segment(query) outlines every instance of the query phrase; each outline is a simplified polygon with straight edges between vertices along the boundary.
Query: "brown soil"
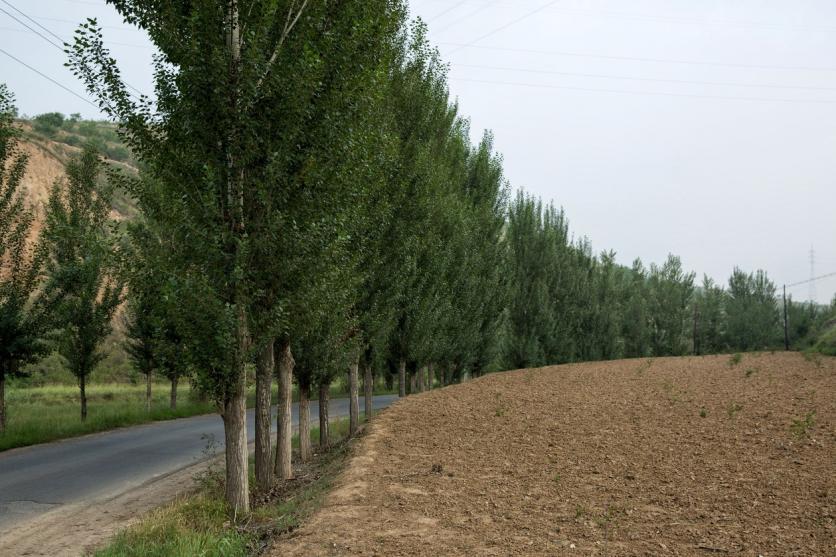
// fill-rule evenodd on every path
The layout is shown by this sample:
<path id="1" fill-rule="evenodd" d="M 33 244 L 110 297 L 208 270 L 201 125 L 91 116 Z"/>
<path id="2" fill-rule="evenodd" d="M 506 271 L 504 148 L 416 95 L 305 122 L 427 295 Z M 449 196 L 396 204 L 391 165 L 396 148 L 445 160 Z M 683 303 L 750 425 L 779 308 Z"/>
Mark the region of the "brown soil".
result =
<path id="1" fill-rule="evenodd" d="M 377 418 L 322 509 L 300 530 L 276 543 L 271 555 L 429 555 L 764 555 L 836 555 L 836 358 L 808 361 L 798 354 L 751 354 L 733 366 L 729 356 L 635 360 L 562 366 L 492 375 L 473 382 L 404 399 Z"/>

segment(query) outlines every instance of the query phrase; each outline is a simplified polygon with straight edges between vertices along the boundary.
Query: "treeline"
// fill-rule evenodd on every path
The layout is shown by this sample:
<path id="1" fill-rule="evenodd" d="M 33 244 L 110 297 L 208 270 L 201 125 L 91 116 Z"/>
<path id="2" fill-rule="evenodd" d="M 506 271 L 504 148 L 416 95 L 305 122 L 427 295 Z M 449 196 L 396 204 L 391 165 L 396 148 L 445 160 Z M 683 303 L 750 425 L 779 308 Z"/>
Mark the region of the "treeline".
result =
<path id="1" fill-rule="evenodd" d="M 630 268 L 616 264 L 614 252 L 594 254 L 587 240 L 573 240 L 565 213 L 521 193 L 509 204 L 507 236 L 503 239 L 507 249 L 508 290 L 507 322 L 503 324 L 504 357 L 499 366 L 503 368 L 518 368 L 582 361 L 659 356 L 673 356 L 784 348 L 785 344 L 801 349 L 811 346 L 836 315 L 836 298 L 830 307 L 787 300 L 785 339 L 783 297 L 764 270 L 748 273 L 736 267 L 724 287 L 706 276 L 698 283 L 695 273 L 684 271 L 680 258 L 670 255 L 661 265 L 651 264 L 648 269 L 638 258 Z"/>
<path id="2" fill-rule="evenodd" d="M 660 267 L 621 269 L 610 252 L 596 257 L 587 243 L 572 240 L 564 213 L 521 194 L 513 200 L 490 134 L 471 145 L 469 124 L 449 95 L 445 66 L 428 43 L 423 23 L 408 24 L 405 5 L 398 0 L 329 3 L 240 1 L 186 4 L 167 10 L 148 0 L 127 0 L 113 3 L 126 20 L 147 32 L 159 50 L 154 66 L 156 104 L 128 92 L 93 20 L 78 29 L 68 64 L 114 121 L 143 171 L 136 177 L 110 168 L 104 177 L 96 153 L 89 149 L 68 167 L 68 179 L 57 184 L 42 239 L 8 257 L 10 275 L 32 277 L 16 295 L 2 294 L 0 380 L 51 347 L 60 349 L 83 390 L 116 307 L 126 299 L 127 351 L 141 373 L 189 381 L 216 403 L 225 426 L 226 498 L 235 517 L 250 511 L 246 414 L 247 384 L 254 378 L 256 393 L 255 477 L 258 490 L 291 476 L 291 383 L 297 382 L 300 395 L 300 458 L 310 458 L 308 399 L 319 396 L 321 443 L 328 442 L 328 387 L 337 375 L 349 375 L 352 434 L 360 419 L 358 389 L 364 383 L 366 414 L 370 416 L 374 376 L 396 376 L 400 394 L 504 368 L 626 356 L 681 354 L 689 351 L 689 316 L 702 292 L 673 256 Z M 136 200 L 142 215 L 125 227 L 117 227 L 104 209 L 114 188 L 126 189 Z M 731 289 L 721 299 L 714 330 L 718 343 L 737 342 Z M 26 157 L 4 148 L 4 165 L 16 160 L 16 173 L 1 176 L 0 198 L 16 199 Z M 32 214 L 23 209 L 0 223 L 17 222 L 0 233 L 27 236 Z M 276 442 L 271 439 L 270 390 L 274 378 L 280 386 Z"/>

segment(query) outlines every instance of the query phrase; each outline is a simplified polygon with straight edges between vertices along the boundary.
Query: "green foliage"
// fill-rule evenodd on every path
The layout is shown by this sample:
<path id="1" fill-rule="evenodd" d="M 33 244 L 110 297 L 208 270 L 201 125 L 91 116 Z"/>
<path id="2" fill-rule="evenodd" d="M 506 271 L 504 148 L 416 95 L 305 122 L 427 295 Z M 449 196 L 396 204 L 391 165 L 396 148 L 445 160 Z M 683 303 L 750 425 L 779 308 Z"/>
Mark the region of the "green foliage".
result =
<path id="1" fill-rule="evenodd" d="M 65 121 L 65 118 L 63 114 L 56 112 L 51 112 L 36 116 L 32 121 L 35 130 L 48 136 L 53 136 L 63 125 Z"/>
<path id="2" fill-rule="evenodd" d="M 104 356 L 99 347 L 112 330 L 112 319 L 121 299 L 123 285 L 118 271 L 115 231 L 109 216 L 110 204 L 110 187 L 99 182 L 100 161 L 94 150 L 86 149 L 82 155 L 68 163 L 66 168 L 67 180 L 55 182 L 50 194 L 46 215 L 46 225 L 43 232 L 48 256 L 46 266 L 48 277 L 45 289 L 55 301 L 53 312 L 54 325 L 58 330 L 54 336 L 56 349 L 66 361 L 69 369 L 78 378 L 82 391 L 82 418 L 86 412 L 86 403 L 83 395 L 85 380 Z"/>
<path id="3" fill-rule="evenodd" d="M 728 363 L 729 367 L 734 367 L 738 365 L 742 360 L 743 356 L 739 353 L 736 353 L 731 356 L 730 357 Z"/>
<path id="4" fill-rule="evenodd" d="M 810 431 L 814 428 L 816 411 L 812 411 L 807 413 L 803 419 L 793 419 L 790 428 L 793 433 L 800 438 L 808 437 Z"/>
<path id="5" fill-rule="evenodd" d="M 748 351 L 765 349 L 776 345 L 779 334 L 779 315 L 775 287 L 763 270 L 748 275 L 736 267 L 729 281 L 728 298 L 726 303 L 728 344 L 740 350 Z"/>
<path id="6" fill-rule="evenodd" d="M 41 338 L 44 332 L 44 309 L 39 291 L 44 252 L 43 246 L 32 239 L 34 213 L 25 203 L 22 182 L 28 158 L 18 147 L 19 132 L 13 125 L 14 118 L 13 99 L 4 84 L 0 84 L 0 435 L 5 430 L 6 415 L 2 389 L 7 378 L 22 375 L 24 366 L 44 355 L 46 350 Z"/>

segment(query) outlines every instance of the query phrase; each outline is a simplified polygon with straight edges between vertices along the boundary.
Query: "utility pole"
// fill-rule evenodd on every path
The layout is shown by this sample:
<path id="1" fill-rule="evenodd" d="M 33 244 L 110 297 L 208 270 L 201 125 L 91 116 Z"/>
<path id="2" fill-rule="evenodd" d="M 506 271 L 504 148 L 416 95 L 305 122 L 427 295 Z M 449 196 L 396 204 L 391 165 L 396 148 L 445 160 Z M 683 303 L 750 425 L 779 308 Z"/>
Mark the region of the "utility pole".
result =
<path id="1" fill-rule="evenodd" d="M 693 337 L 694 351 L 694 355 L 700 355 L 699 332 L 699 306 L 695 302 L 694 307 Z"/>
<path id="2" fill-rule="evenodd" d="M 786 290 L 786 284 L 783 287 L 783 314 L 784 336 L 785 350 L 789 351 L 788 319 L 788 310 Z"/>

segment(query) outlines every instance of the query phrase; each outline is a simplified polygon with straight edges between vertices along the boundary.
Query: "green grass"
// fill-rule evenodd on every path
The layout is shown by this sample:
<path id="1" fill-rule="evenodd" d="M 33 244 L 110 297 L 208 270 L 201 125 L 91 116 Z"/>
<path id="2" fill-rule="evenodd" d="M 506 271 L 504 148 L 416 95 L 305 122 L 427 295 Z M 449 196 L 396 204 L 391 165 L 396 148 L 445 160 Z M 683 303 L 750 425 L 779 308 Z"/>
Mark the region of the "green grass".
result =
<path id="1" fill-rule="evenodd" d="M 288 491 L 281 491 L 274 500 L 254 508 L 249 520 L 237 528 L 230 523 L 223 497 L 223 488 L 219 470 L 209 472 L 200 482 L 197 493 L 152 512 L 135 525 L 117 535 L 108 546 L 96 552 L 95 557 L 243 557 L 258 554 L 265 541 L 279 534 L 296 528 L 319 507 L 337 475 L 347 461 L 348 450 L 346 445 L 339 443 L 331 450 L 314 459 L 305 471 L 304 479 L 291 483 Z M 342 419 L 331 423 L 330 431 L 335 442 L 344 438 L 348 428 L 348 420 Z M 318 436 L 318 430 L 314 430 L 311 437 Z M 298 446 L 297 435 L 293 445 Z"/>
<path id="2" fill-rule="evenodd" d="M 88 417 L 85 423 L 80 420 L 79 387 L 62 385 L 8 389 L 6 402 L 8 420 L 6 433 L 0 436 L 0 451 L 40 443 L 142 423 L 186 417 L 214 412 L 214 406 L 210 403 L 191 400 L 189 385 L 179 387 L 177 409 L 173 411 L 169 408 L 169 384 L 155 384 L 153 390 L 153 400 L 151 412 L 147 412 L 145 406 L 145 385 L 99 384 L 87 387 Z"/>
<path id="3" fill-rule="evenodd" d="M 51 385 L 32 387 L 15 386 L 8 388 L 6 393 L 7 429 L 5 434 L 0 434 L 0 451 L 128 426 L 211 413 L 217 410 L 211 402 L 202 402 L 191 396 L 191 388 L 184 380 L 178 391 L 177 409 L 173 412 L 169 407 L 170 384 L 166 383 L 155 383 L 152 390 L 153 398 L 151 413 L 147 412 L 145 406 L 145 384 L 104 383 L 87 385 L 88 417 L 86 422 L 81 422 L 79 390 L 76 385 Z M 347 396 L 342 382 L 335 382 L 331 389 L 331 397 L 335 399 Z M 255 396 L 251 389 L 248 398 L 248 406 L 253 408 Z M 389 394 L 382 388 L 375 388 L 375 394 Z M 274 384 L 272 400 L 278 399 L 277 388 Z M 298 391 L 294 386 L 293 399 L 298 401 Z M 318 442 L 318 429 L 314 429 L 317 437 Z"/>

